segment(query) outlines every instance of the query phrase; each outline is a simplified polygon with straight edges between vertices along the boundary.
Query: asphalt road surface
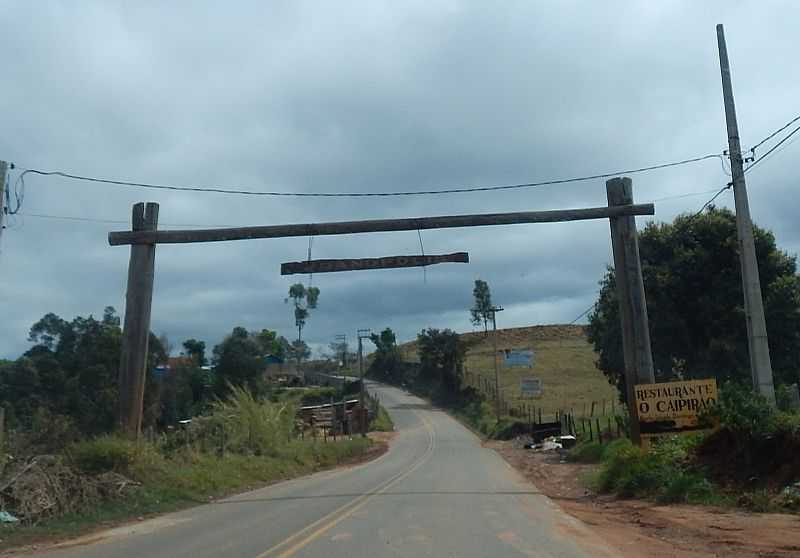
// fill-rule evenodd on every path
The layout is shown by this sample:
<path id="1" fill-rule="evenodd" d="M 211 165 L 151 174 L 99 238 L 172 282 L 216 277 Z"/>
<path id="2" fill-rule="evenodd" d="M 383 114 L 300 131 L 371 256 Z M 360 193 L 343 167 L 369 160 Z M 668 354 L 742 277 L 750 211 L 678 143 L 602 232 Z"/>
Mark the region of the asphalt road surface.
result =
<path id="1" fill-rule="evenodd" d="M 398 389 L 370 384 L 370 390 L 377 392 L 399 431 L 388 453 L 372 462 L 297 479 L 180 512 L 99 533 L 35 554 L 50 558 L 112 558 L 300 557 L 327 558 L 452 556 L 457 557 L 600 557 L 616 555 L 581 523 L 567 515 L 508 466 L 494 451 L 481 447 L 480 440 L 452 418 Z"/>

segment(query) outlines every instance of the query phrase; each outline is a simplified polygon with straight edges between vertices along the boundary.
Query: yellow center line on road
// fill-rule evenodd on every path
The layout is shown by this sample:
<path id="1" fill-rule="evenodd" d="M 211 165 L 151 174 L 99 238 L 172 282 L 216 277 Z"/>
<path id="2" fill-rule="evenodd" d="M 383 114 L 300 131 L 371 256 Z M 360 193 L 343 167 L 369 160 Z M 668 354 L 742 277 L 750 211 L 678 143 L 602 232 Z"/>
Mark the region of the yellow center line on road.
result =
<path id="1" fill-rule="evenodd" d="M 428 431 L 429 439 L 425 452 L 409 469 L 394 476 L 370 491 L 341 506 L 270 548 L 260 554 L 255 558 L 267 558 L 272 555 L 281 558 L 288 558 L 345 519 L 363 507 L 373 497 L 386 491 L 409 476 L 426 462 L 433 453 L 435 446 L 435 437 L 433 428 L 429 421 L 421 415 L 416 413 Z M 292 545 L 283 552 L 277 555 L 277 551 L 288 546 Z M 306 537 L 293 544 L 295 540 L 307 534 Z"/>

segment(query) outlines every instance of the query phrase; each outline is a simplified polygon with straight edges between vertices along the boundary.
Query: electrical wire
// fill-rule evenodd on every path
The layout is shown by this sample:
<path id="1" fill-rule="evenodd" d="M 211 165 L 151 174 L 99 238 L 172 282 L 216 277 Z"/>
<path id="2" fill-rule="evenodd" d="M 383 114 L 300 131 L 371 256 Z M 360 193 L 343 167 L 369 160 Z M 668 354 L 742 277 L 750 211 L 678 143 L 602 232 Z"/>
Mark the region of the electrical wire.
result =
<path id="1" fill-rule="evenodd" d="M 114 224 L 129 225 L 131 220 L 117 219 L 110 219 L 50 214 L 19 212 L 17 215 L 24 217 L 82 222 L 104 224 Z M 199 224 L 175 223 L 159 223 L 159 225 L 169 227 L 200 228 L 218 228 L 237 227 L 243 225 L 217 224 L 207 224 L 203 225 Z M 695 192 L 687 192 L 650 200 L 648 203 L 653 203 L 702 195 L 718 191 L 715 189 Z M 418 230 L 418 236 L 423 256 L 424 254 L 424 246 L 422 242 L 421 235 Z M 311 237 L 309 249 L 314 245 Z M 307 257 L 310 261 L 310 252 Z"/>
<path id="2" fill-rule="evenodd" d="M 745 173 L 751 170 L 755 166 L 765 159 L 774 152 L 783 144 L 788 140 L 796 133 L 800 130 L 800 125 L 793 130 L 779 142 L 771 148 L 762 156 L 757 159 L 744 169 Z"/>
<path id="3" fill-rule="evenodd" d="M 576 323 L 579 320 L 586 315 L 595 308 L 596 303 L 592 303 L 592 305 L 590 306 L 569 323 L 568 325 L 572 325 Z"/>
<path id="4" fill-rule="evenodd" d="M 20 212 L 17 215 L 24 217 L 29 217 L 47 219 L 104 224 L 117 224 L 130 225 L 130 220 L 120 220 L 96 218 L 47 214 Z M 235 225 L 214 225 L 208 224 L 204 225 L 179 223 L 158 223 L 161 225 L 171 227 L 202 228 L 221 228 L 232 227 Z"/>
<path id="5" fill-rule="evenodd" d="M 18 180 L 23 179 L 27 173 L 45 176 L 57 176 L 74 180 L 121 186 L 163 190 L 259 196 L 308 197 L 385 197 L 450 194 L 495 191 L 511 190 L 578 182 L 657 170 L 699 162 L 713 158 L 721 158 L 721 154 L 711 154 L 667 163 L 585 176 L 509 185 L 473 187 L 465 187 L 431 190 L 382 192 L 299 192 L 259 191 L 211 187 L 180 186 L 137 182 L 123 180 L 98 178 L 74 174 L 61 171 L 44 171 L 36 169 L 27 169 L 22 172 Z"/>
<path id="6" fill-rule="evenodd" d="M 800 114 L 782 127 L 769 135 L 756 144 L 755 146 L 751 147 L 749 151 L 755 156 L 755 150 L 762 145 L 777 135 L 781 132 L 788 128 L 794 123 L 800 120 Z"/>

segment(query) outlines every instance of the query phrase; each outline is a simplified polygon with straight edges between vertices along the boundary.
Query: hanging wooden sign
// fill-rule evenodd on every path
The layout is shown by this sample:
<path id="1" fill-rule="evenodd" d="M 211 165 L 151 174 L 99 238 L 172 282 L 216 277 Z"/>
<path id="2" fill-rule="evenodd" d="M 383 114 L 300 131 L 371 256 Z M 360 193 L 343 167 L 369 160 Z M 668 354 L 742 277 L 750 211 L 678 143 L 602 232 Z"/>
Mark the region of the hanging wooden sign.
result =
<path id="1" fill-rule="evenodd" d="M 467 252 L 459 252 L 450 254 L 436 255 L 407 255 L 376 258 L 344 259 L 323 259 L 281 263 L 281 275 L 336 272 L 345 271 L 411 267 L 420 267 L 442 263 L 469 263 L 469 256 Z"/>

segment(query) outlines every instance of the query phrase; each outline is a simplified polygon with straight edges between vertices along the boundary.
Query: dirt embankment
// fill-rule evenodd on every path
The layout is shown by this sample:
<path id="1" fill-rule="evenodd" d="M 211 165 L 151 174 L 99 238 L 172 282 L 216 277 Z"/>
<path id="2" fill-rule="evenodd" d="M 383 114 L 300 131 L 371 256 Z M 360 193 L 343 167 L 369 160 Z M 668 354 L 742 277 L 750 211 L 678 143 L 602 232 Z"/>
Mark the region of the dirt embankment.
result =
<path id="1" fill-rule="evenodd" d="M 659 505 L 639 500 L 621 500 L 611 497 L 594 495 L 586 489 L 583 480 L 594 471 L 595 466 L 561 462 L 556 452 L 545 453 L 515 448 L 512 442 L 489 441 L 486 445 L 495 450 L 566 512 L 584 522 L 627 558 L 694 558 L 718 556 L 728 558 L 762 557 L 777 558 L 796 558 L 800 556 L 800 516 L 783 514 L 766 514 L 684 505 Z"/>

